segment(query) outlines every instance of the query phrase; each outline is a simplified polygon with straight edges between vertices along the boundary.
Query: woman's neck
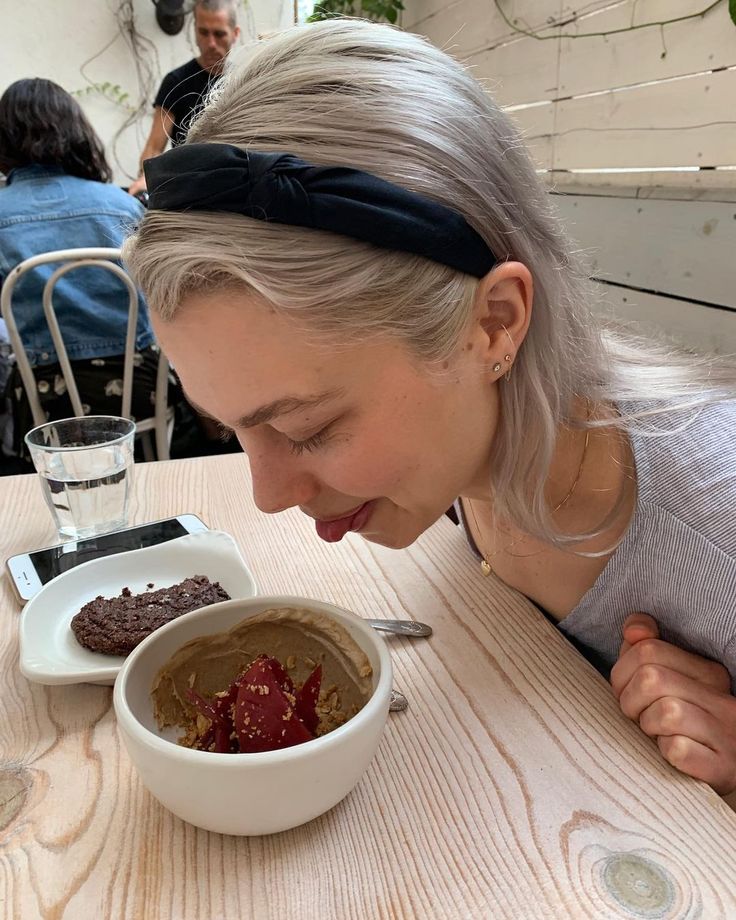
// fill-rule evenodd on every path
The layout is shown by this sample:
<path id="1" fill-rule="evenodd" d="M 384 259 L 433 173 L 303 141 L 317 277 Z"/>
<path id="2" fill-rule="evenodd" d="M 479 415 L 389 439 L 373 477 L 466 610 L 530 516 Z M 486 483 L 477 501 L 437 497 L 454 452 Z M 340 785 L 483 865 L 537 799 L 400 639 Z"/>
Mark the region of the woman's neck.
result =
<path id="1" fill-rule="evenodd" d="M 487 574 L 492 571 L 507 584 L 522 592 L 558 620 L 563 620 L 593 585 L 628 528 L 636 503 L 636 482 L 633 458 L 628 435 L 613 425 L 584 429 L 569 426 L 560 429 L 545 489 L 552 527 L 558 534 L 572 536 L 595 534 L 564 546 L 535 536 L 495 514 L 493 498 L 489 491 L 484 499 L 475 497 L 463 500 L 466 522 L 484 562 L 481 568 Z M 614 418 L 614 412 L 604 407 L 591 407 L 590 421 L 603 421 Z"/>
<path id="2" fill-rule="evenodd" d="M 629 439 L 625 432 L 613 425 L 588 427 L 588 423 L 616 419 L 614 408 L 589 403 L 579 399 L 574 416 L 582 427 L 573 424 L 560 426 L 550 467 L 544 486 L 545 497 L 554 530 L 567 535 L 584 534 L 598 530 L 618 507 L 618 511 L 605 527 L 605 535 L 623 532 L 630 519 L 635 500 L 635 469 Z M 493 531 L 502 531 L 517 537 L 523 532 L 510 522 L 494 515 L 495 502 L 491 489 L 487 488 L 483 496 L 471 496 L 478 518 L 490 523 Z M 587 542 L 578 548 L 588 552 Z M 602 542 L 594 538 L 595 545 Z"/>

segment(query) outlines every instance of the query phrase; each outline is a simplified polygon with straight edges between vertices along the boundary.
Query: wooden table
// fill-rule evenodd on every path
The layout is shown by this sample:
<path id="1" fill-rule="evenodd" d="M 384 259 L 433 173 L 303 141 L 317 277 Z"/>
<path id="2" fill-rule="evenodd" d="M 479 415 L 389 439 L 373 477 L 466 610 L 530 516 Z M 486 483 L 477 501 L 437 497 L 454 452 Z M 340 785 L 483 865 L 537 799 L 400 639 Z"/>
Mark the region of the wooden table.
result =
<path id="1" fill-rule="evenodd" d="M 607 684 L 525 600 L 496 581 L 482 578 L 459 530 L 444 518 L 407 551 L 389 551 L 350 536 L 337 545 L 324 544 L 299 512 L 262 516 L 250 501 L 248 463 L 243 455 L 139 465 L 131 513 L 135 523 L 189 511 L 236 537 L 264 592 L 299 593 L 344 605 L 367 616 L 414 617 L 434 626 L 431 640 L 391 639 L 396 685 L 411 699 L 409 711 L 392 715 L 376 758 L 357 788 L 330 813 L 296 830 L 265 838 L 224 837 L 189 826 L 163 809 L 141 785 L 118 738 L 109 688 L 85 685 L 52 688 L 28 683 L 18 672 L 17 607 L 5 574 L 0 585 L 1 758 L 0 779 L 0 918 L 24 920 L 285 918 L 303 920 L 399 918 L 736 918 L 736 817 L 712 791 L 667 767 L 652 742 L 620 714 Z M 34 475 L 0 480 L 0 558 L 53 542 L 52 526 Z"/>

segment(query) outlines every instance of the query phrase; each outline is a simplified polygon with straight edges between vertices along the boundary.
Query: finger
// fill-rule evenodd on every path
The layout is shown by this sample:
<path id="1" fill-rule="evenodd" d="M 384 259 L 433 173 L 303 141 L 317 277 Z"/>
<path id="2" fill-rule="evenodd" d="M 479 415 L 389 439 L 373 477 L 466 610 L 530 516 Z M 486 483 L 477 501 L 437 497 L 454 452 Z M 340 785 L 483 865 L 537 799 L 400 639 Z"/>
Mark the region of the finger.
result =
<path id="1" fill-rule="evenodd" d="M 650 615 L 639 612 L 628 615 L 622 627 L 622 632 L 623 640 L 619 652 L 619 658 L 631 647 L 638 642 L 648 638 L 659 638 L 659 633 L 656 621 Z"/>
<path id="2" fill-rule="evenodd" d="M 682 735 L 663 735 L 658 738 L 658 746 L 665 759 L 673 766 L 684 773 L 709 784 L 720 794 L 725 794 L 733 788 L 735 784 L 733 763 L 729 766 L 710 748 L 692 739 Z"/>
<path id="3" fill-rule="evenodd" d="M 633 613 L 625 621 L 622 628 L 622 633 L 625 641 L 632 645 L 639 641 L 649 638 L 659 638 L 659 629 L 656 621 L 652 616 L 642 613 Z"/>
<path id="4" fill-rule="evenodd" d="M 717 753 L 722 752 L 729 753 L 736 739 L 729 739 L 727 728 L 710 713 L 694 703 L 673 696 L 665 696 L 656 700 L 639 715 L 639 727 L 651 737 L 682 735 L 700 743 Z"/>
<path id="5" fill-rule="evenodd" d="M 682 649 L 670 643 L 657 639 L 645 639 L 632 646 L 615 664 L 610 675 L 610 681 L 614 694 L 619 698 L 635 674 L 642 668 L 648 665 L 656 665 L 679 673 L 684 676 L 722 693 L 729 693 L 731 684 L 729 672 L 721 664 Z"/>
<path id="6" fill-rule="evenodd" d="M 677 698 L 700 707 L 714 717 L 732 732 L 736 721 L 736 698 L 727 693 L 721 692 L 697 680 L 658 664 L 646 664 L 638 669 L 620 693 L 619 702 L 622 712 L 630 718 L 638 721 L 642 713 L 657 700 L 668 696 Z M 628 656 L 633 655 L 636 650 L 632 649 Z"/>

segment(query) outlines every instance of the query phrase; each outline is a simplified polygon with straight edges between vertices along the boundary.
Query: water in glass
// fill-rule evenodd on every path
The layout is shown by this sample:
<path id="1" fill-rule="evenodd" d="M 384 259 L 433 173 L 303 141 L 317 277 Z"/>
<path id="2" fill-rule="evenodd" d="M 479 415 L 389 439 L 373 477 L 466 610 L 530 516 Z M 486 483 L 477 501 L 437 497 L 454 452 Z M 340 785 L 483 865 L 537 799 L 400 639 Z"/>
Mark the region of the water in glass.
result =
<path id="1" fill-rule="evenodd" d="M 86 538 L 125 527 L 128 522 L 128 497 L 132 479 L 134 430 L 133 423 L 125 419 L 98 416 L 63 420 L 34 429 L 25 437 L 41 481 L 43 494 L 61 537 Z"/>
<path id="2" fill-rule="evenodd" d="M 72 537 L 81 538 L 125 527 L 127 522 L 128 495 L 131 479 L 132 452 L 127 444 L 96 449 L 94 469 L 82 468 L 79 455 L 52 455 L 48 468 L 40 474 L 43 493 L 60 534 Z"/>

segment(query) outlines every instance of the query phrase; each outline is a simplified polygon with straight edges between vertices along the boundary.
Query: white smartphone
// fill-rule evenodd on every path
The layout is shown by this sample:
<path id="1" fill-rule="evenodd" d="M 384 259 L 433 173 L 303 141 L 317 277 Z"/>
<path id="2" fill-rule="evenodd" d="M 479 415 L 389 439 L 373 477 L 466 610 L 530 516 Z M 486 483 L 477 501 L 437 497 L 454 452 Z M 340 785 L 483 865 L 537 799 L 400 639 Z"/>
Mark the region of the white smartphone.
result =
<path id="1" fill-rule="evenodd" d="M 100 557 L 145 547 L 168 541 L 184 535 L 208 530 L 208 526 L 193 514 L 185 514 L 148 523 L 82 540 L 69 542 L 10 557 L 6 564 L 12 584 L 22 605 L 31 598 L 52 578 L 80 564 Z"/>

